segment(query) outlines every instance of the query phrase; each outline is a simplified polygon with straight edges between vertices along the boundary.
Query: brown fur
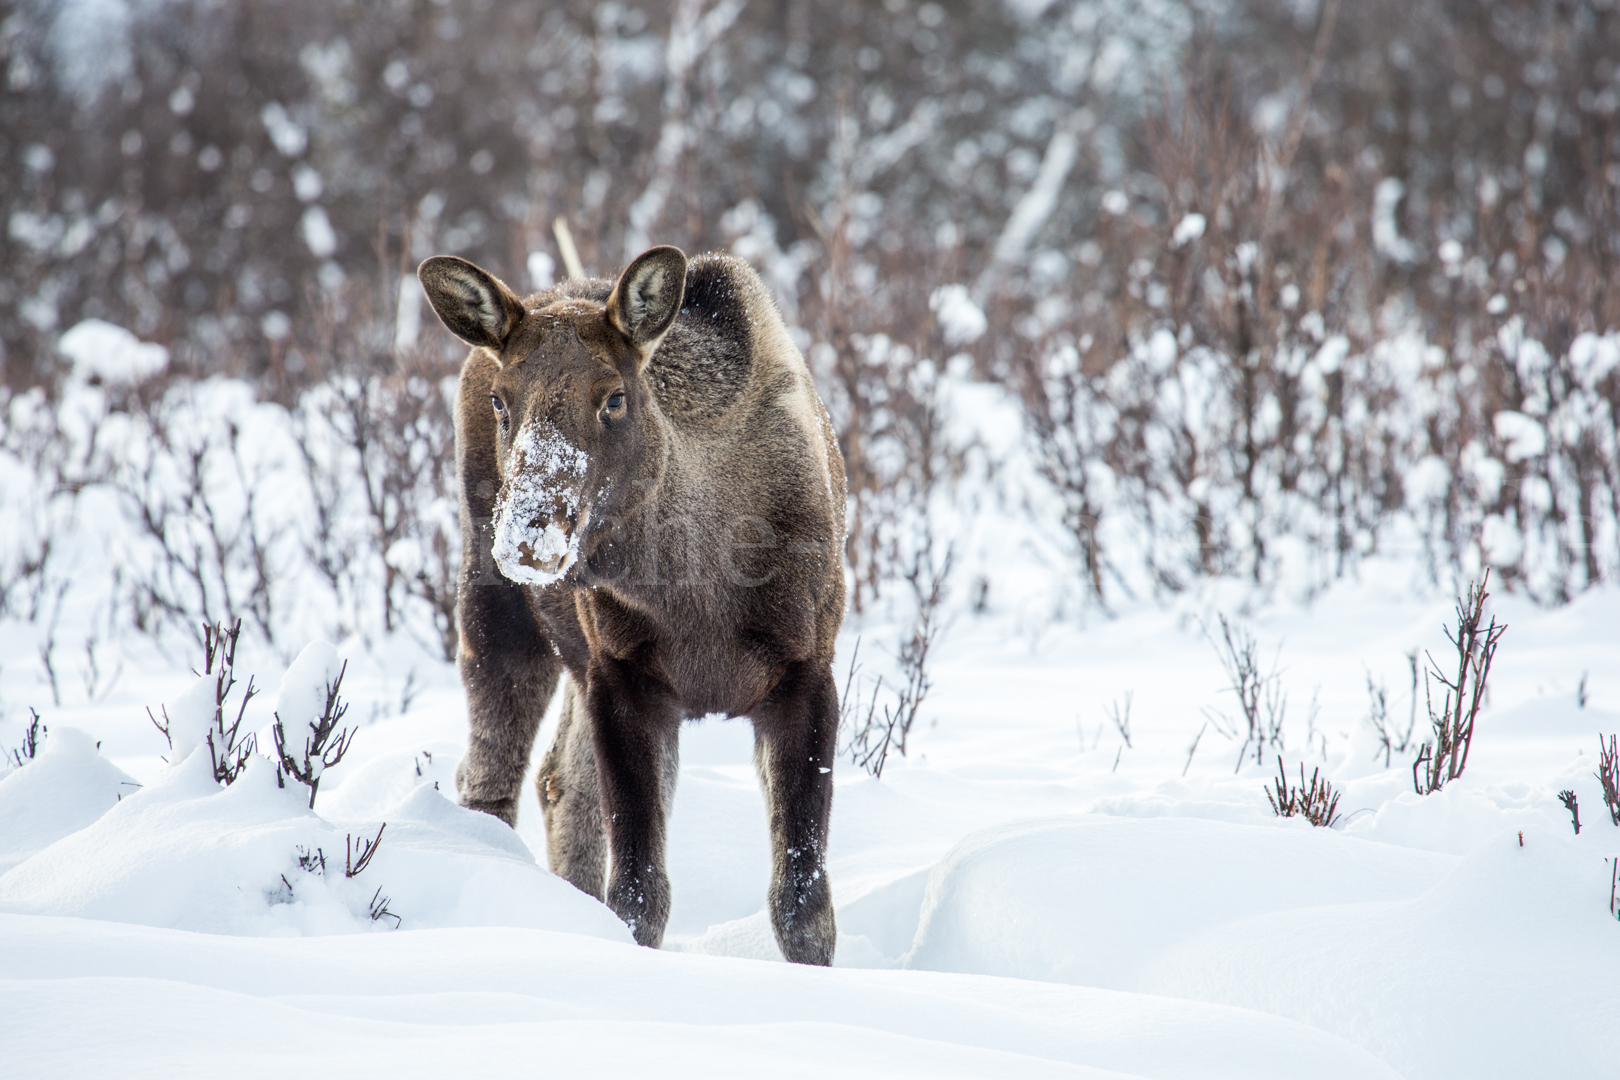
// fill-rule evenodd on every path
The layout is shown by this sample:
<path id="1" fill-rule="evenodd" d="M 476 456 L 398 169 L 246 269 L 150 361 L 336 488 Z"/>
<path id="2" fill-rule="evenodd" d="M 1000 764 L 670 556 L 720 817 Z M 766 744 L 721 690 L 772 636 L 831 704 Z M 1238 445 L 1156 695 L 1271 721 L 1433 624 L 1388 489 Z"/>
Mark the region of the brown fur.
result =
<path id="1" fill-rule="evenodd" d="M 462 371 L 456 422 L 464 549 L 458 612 L 471 733 L 457 781 L 463 803 L 515 823 L 518 791 L 541 715 L 566 668 L 561 723 L 538 775 L 552 869 L 613 907 L 646 945 L 659 945 L 669 913 L 669 888 L 664 866 L 665 820 L 673 797 L 680 721 L 713 713 L 749 717 L 755 728 L 757 765 L 768 808 L 773 864 L 769 904 L 778 943 L 790 961 L 830 964 L 836 932 L 824 865 L 838 709 L 830 661 L 843 610 L 844 468 L 823 406 L 768 294 L 746 263 L 720 254 L 687 260 L 673 248 L 656 248 L 634 261 L 617 282 L 575 280 L 522 300 L 489 274 L 458 258 L 430 258 L 418 271 L 430 301 L 447 327 L 474 347 Z M 498 566 L 492 553 L 497 511 L 531 489 L 547 493 L 537 517 L 510 535 L 531 540 L 548 520 L 578 545 L 563 571 L 530 556 Z M 583 482 L 513 474 L 518 433 L 548 432 L 587 455 Z"/>

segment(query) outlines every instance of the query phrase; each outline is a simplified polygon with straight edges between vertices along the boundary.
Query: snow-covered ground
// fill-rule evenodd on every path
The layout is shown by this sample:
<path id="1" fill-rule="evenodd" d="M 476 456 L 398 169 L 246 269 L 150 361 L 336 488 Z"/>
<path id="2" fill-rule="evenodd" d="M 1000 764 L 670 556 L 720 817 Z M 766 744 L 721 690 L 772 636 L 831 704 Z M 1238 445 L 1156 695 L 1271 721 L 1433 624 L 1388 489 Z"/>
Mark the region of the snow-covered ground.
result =
<path id="1" fill-rule="evenodd" d="M 639 950 L 609 912 L 535 864 L 544 839 L 537 805 L 527 803 L 517 833 L 449 801 L 465 716 L 453 669 L 434 667 L 407 712 L 385 716 L 394 687 L 379 661 L 351 655 L 348 682 L 361 725 L 348 758 L 325 777 L 313 812 L 302 787 L 278 788 L 268 759 L 222 790 L 203 749 L 171 766 L 144 707 L 177 700 L 195 681 L 178 664 L 134 663 L 101 701 L 52 709 L 38 758 L 0 779 L 0 1002 L 12 1075 L 283 1073 L 308 1061 L 363 1076 L 578 1065 L 611 1075 L 656 1066 L 676 1075 L 806 1074 L 1203 1077 L 1601 1077 L 1620 1061 L 1620 926 L 1607 910 L 1620 830 L 1607 820 L 1594 776 L 1598 733 L 1620 731 L 1619 592 L 1593 592 L 1556 611 L 1497 597 L 1493 609 L 1509 626 L 1467 773 L 1434 796 L 1412 793 L 1408 754 L 1385 768 L 1364 716 L 1368 672 L 1391 683 L 1391 713 L 1407 715 L 1405 650 L 1442 645 L 1449 598 L 1416 593 L 1387 568 L 1331 590 L 1307 608 L 1277 602 L 1248 613 L 1256 636 L 1279 655 L 1291 704 L 1285 756 L 1293 766 L 1307 742 L 1344 795 L 1339 829 L 1274 818 L 1261 791 L 1275 765 L 1234 767 L 1238 746 L 1208 727 L 1187 764 L 1206 709 L 1232 709 L 1201 621 L 1240 594 L 1229 590 L 1026 633 L 1007 617 L 957 618 L 938 651 L 934 689 L 906 759 L 891 759 L 879 781 L 846 766 L 838 780 L 830 863 L 841 937 L 833 972 L 781 965 L 766 920 L 767 834 L 744 722 L 703 721 L 687 728 L 669 853 L 675 907 L 663 951 Z M 345 844 L 371 838 L 388 823 L 372 865 L 352 880 L 342 874 Z M 264 671 L 248 722 L 268 722 L 278 673 Z M 1576 838 L 1555 793 L 1567 787 L 1579 795 L 1584 831 Z M 1106 712 L 1130 693 L 1129 747 Z M 22 675 L 4 684 L 9 703 L 27 686 Z M 21 741 L 13 710 L 0 743 Z M 298 863 L 318 850 L 325 873 Z M 370 916 L 379 898 L 398 919 Z"/>
<path id="2" fill-rule="evenodd" d="M 768 835 L 745 721 L 704 720 L 687 726 L 668 854 L 675 902 L 663 950 L 639 949 L 609 910 L 546 872 L 539 806 L 527 795 L 517 830 L 453 804 L 453 773 L 465 739 L 465 704 L 454 667 L 431 657 L 434 632 L 419 608 L 391 635 L 355 615 L 368 571 L 326 585 L 299 560 L 301 513 L 286 411 L 218 379 L 178 404 L 251 436 L 251 473 L 280 478 L 250 511 L 291 522 L 270 546 L 277 641 L 244 633 L 235 672 L 258 687 L 242 721 L 268 752 L 274 717 L 308 716 L 341 656 L 354 743 L 314 798 L 259 755 L 228 788 L 217 784 L 201 731 L 211 689 L 182 633 L 120 630 L 111 589 L 155 555 L 112 492 L 92 484 L 66 504 L 17 458 L 0 457 L 0 505 L 16 525 L 2 556 L 49 532 L 65 590 L 0 616 L 0 749 L 22 746 L 31 705 L 49 726 L 32 761 L 0 770 L 0 1025 L 5 1076 L 289 1074 L 401 1075 L 578 1067 L 598 1074 L 1179 1077 L 1614 1077 L 1620 1063 L 1620 927 L 1611 910 L 1620 840 L 1595 780 L 1599 736 L 1620 732 L 1620 588 L 1593 589 L 1554 609 L 1499 589 L 1490 611 L 1508 624 L 1465 775 L 1430 796 L 1413 793 L 1410 749 L 1385 757 L 1368 721 L 1368 681 L 1385 687 L 1391 725 L 1427 727 L 1407 655 L 1446 654 L 1453 596 L 1426 580 L 1421 550 L 1395 536 L 1332 586 L 1214 582 L 1160 601 L 1083 602 L 996 390 L 958 385 L 950 410 L 1001 468 L 994 482 L 970 481 L 932 510 L 960 555 L 928 696 L 906 749 L 876 780 L 844 761 L 838 772 L 829 863 L 840 934 L 833 971 L 781 964 L 765 911 Z M 1253 634 L 1288 697 L 1281 751 L 1289 771 L 1319 769 L 1343 793 L 1333 829 L 1273 816 L 1264 793 L 1277 751 L 1244 760 L 1225 720 L 1237 712 L 1210 635 L 1224 615 Z M 141 423 L 107 420 L 102 390 L 85 380 L 55 417 L 86 432 L 72 458 L 112 473 L 147 452 Z M 841 638 L 840 676 L 861 644 L 858 698 L 886 666 L 897 629 L 872 610 Z M 319 626 L 349 625 L 343 641 L 295 656 Z M 1584 827 L 1577 837 L 1557 793 L 1576 793 Z M 46 415 L 38 399 L 12 401 L 12 420 Z"/>

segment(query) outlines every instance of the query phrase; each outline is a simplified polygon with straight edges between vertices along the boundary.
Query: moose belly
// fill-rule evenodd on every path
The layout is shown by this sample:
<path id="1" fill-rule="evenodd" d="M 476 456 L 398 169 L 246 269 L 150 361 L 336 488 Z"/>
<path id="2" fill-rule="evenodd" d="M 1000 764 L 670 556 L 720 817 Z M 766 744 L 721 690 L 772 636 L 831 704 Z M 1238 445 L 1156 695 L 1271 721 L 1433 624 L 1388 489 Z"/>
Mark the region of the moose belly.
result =
<path id="1" fill-rule="evenodd" d="M 740 651 L 725 651 L 696 647 L 682 648 L 683 643 L 672 642 L 664 662 L 665 671 L 687 714 L 696 717 L 717 713 L 731 716 L 745 715 L 769 693 L 778 678 L 779 666 Z"/>

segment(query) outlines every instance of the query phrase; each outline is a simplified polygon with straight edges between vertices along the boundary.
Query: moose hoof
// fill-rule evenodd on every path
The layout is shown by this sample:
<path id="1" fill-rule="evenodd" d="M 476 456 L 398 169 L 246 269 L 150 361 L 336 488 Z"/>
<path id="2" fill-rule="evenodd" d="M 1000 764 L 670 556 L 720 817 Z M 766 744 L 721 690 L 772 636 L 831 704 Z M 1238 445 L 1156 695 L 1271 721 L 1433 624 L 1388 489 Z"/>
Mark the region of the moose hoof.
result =
<path id="1" fill-rule="evenodd" d="M 777 942 L 784 958 L 793 963 L 827 966 L 832 964 L 836 942 L 836 925 L 829 892 L 824 887 L 796 895 L 784 890 L 787 895 L 772 898 L 772 922 Z"/>
<path id="2" fill-rule="evenodd" d="M 667 878 L 660 889 L 657 885 L 646 888 L 636 884 L 617 885 L 610 889 L 607 900 L 608 906 L 629 926 L 636 944 L 652 948 L 660 948 L 668 919 L 669 907 Z"/>

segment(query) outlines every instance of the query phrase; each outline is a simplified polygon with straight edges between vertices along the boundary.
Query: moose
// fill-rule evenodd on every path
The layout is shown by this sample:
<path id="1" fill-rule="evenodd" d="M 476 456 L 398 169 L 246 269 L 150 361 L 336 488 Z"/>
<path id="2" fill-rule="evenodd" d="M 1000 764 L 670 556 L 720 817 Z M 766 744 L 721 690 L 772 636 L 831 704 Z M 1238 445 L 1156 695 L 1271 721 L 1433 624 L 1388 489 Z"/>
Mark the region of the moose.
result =
<path id="1" fill-rule="evenodd" d="M 561 720 L 537 776 L 551 869 L 619 914 L 642 946 L 660 946 L 671 906 L 664 833 L 678 770 L 678 733 L 683 720 L 717 714 L 751 720 L 771 839 L 770 917 L 777 942 L 789 961 L 830 965 L 837 935 L 825 864 L 839 708 L 831 661 L 843 613 L 844 466 L 825 407 L 767 289 L 745 261 L 719 253 L 693 257 L 663 245 L 640 254 L 614 281 L 574 279 L 524 298 L 477 265 L 452 255 L 428 258 L 417 271 L 428 300 L 447 329 L 472 348 L 461 370 L 455 422 L 463 553 L 458 586 L 459 668 L 468 698 L 470 745 L 456 772 L 460 803 L 515 824 L 522 781 L 543 715 L 562 680 Z"/>

